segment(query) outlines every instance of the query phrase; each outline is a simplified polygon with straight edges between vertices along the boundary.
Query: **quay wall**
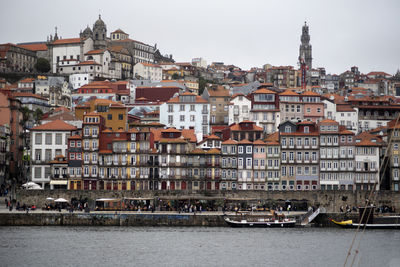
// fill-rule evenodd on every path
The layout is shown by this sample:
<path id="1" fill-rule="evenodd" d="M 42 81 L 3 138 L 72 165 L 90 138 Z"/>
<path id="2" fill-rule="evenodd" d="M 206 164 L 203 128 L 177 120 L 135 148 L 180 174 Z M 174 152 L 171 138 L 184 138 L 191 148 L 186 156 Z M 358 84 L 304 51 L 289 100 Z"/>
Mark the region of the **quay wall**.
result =
<path id="1" fill-rule="evenodd" d="M 14 213 L 0 213 L 0 226 L 157 226 L 180 227 L 227 227 L 222 215 L 202 214 L 204 215 L 184 214 L 155 214 L 149 213 L 137 214 L 93 213 L 49 213 L 45 212 L 37 213 L 24 213 L 26 212 Z M 357 213 L 345 215 L 342 213 L 331 213 L 327 214 L 319 214 L 315 220 L 314 226 L 321 227 L 337 227 L 330 222 L 330 218 L 338 220 L 347 219 L 351 219 L 355 220 L 359 217 Z M 301 214 L 295 216 L 297 223 L 301 220 Z"/>
<path id="2" fill-rule="evenodd" d="M 190 192 L 180 191 L 109 191 L 61 190 L 18 190 L 13 197 L 22 204 L 26 204 L 35 205 L 39 208 L 43 207 L 48 197 L 57 198 L 64 198 L 69 201 L 73 198 L 80 199 L 86 199 L 93 201 L 99 198 L 121 198 L 125 197 L 129 198 L 168 199 L 188 199 L 215 200 L 224 203 L 224 201 L 233 202 L 231 201 L 252 203 L 260 201 L 264 203 L 276 203 L 288 200 L 297 200 L 307 202 L 308 206 L 324 207 L 327 212 L 339 212 L 341 206 L 364 206 L 369 196 L 369 191 L 358 191 L 354 192 L 346 191 L 249 191 L 194 191 Z M 385 205 L 391 207 L 397 212 L 400 210 L 400 192 L 388 191 L 376 191 L 376 197 L 375 206 Z"/>

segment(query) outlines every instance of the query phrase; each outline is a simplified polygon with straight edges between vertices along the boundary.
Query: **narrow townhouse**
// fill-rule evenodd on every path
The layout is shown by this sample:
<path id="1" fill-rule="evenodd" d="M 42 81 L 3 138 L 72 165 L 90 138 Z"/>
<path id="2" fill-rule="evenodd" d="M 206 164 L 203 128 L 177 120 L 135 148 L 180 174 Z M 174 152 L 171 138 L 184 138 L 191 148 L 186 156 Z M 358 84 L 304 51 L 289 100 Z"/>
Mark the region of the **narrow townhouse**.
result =
<path id="1" fill-rule="evenodd" d="M 223 141 L 221 145 L 221 190 L 236 190 L 237 188 L 238 177 L 237 173 L 238 169 L 237 160 L 237 148 L 238 142 L 234 140 L 228 139 L 230 140 Z"/>

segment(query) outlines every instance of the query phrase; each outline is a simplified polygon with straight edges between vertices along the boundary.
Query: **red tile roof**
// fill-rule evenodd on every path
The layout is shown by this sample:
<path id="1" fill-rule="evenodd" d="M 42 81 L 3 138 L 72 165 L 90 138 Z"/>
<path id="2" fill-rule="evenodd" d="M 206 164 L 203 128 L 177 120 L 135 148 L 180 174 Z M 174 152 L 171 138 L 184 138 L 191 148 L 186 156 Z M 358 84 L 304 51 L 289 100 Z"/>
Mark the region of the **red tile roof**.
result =
<path id="1" fill-rule="evenodd" d="M 240 144 L 252 144 L 252 142 L 246 139 L 244 139 L 238 142 Z"/>
<path id="2" fill-rule="evenodd" d="M 283 92 L 278 95 L 280 96 L 299 96 L 299 94 L 292 90 L 288 89 Z"/>
<path id="3" fill-rule="evenodd" d="M 232 144 L 236 145 L 238 142 L 235 140 L 229 139 L 221 143 L 224 145 L 232 145 Z"/>
<path id="4" fill-rule="evenodd" d="M 153 102 L 165 102 L 172 98 L 173 97 L 175 93 L 179 93 L 180 89 L 179 87 L 137 87 L 136 90 L 136 100 L 142 97 L 146 98 L 148 101 Z"/>
<path id="5" fill-rule="evenodd" d="M 81 43 L 84 40 L 80 38 L 68 38 L 66 39 L 59 39 L 53 42 L 52 44 L 54 45 L 71 44 Z"/>
<path id="6" fill-rule="evenodd" d="M 104 53 L 106 50 L 104 49 L 96 49 L 98 50 L 93 50 L 89 51 L 86 53 L 85 54 L 85 55 L 100 54 Z"/>
<path id="7" fill-rule="evenodd" d="M 33 51 L 45 51 L 47 50 L 47 46 L 46 43 L 35 43 L 33 44 L 23 44 L 17 45 L 17 46 Z"/>
<path id="8" fill-rule="evenodd" d="M 31 130 L 39 130 L 58 131 L 70 131 L 78 129 L 76 127 L 64 122 L 65 121 L 59 120 L 54 120 L 54 121 L 31 128 Z"/>
<path id="9" fill-rule="evenodd" d="M 274 91 L 263 88 L 261 89 L 259 89 L 253 92 L 253 94 L 276 94 L 276 92 L 274 92 Z"/>
<path id="10" fill-rule="evenodd" d="M 101 67 L 101 64 L 94 61 L 84 61 L 82 62 L 76 65 L 100 65 Z"/>

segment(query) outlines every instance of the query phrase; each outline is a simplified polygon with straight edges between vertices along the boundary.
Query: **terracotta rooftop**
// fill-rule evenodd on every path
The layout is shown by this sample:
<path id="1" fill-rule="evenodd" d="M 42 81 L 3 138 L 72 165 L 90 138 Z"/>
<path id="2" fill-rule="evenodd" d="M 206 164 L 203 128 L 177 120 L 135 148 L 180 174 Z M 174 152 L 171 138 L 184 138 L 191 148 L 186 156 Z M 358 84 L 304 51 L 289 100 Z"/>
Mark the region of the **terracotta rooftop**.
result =
<path id="1" fill-rule="evenodd" d="M 65 121 L 59 120 L 54 120 L 54 121 L 31 128 L 31 130 L 40 130 L 59 131 L 70 131 L 78 129 L 76 127 L 64 122 Z"/>
<path id="2" fill-rule="evenodd" d="M 321 95 L 317 93 L 312 91 L 306 91 L 301 94 L 303 96 L 319 96 Z"/>
<path id="3" fill-rule="evenodd" d="M 252 142 L 246 139 L 244 139 L 240 141 L 239 140 L 238 144 L 252 144 Z"/>
<path id="4" fill-rule="evenodd" d="M 274 91 L 263 88 L 261 89 L 259 89 L 253 92 L 253 94 L 276 94 L 276 92 L 274 92 Z"/>
<path id="5" fill-rule="evenodd" d="M 76 65 L 101 65 L 101 64 L 91 60 L 92 61 L 84 61 Z"/>
<path id="6" fill-rule="evenodd" d="M 283 92 L 278 95 L 280 96 L 299 96 L 299 94 L 292 90 L 288 89 Z"/>
<path id="7" fill-rule="evenodd" d="M 35 98 L 43 100 L 48 101 L 48 99 L 36 94 L 25 92 L 15 92 L 11 95 L 16 98 L 21 97 L 28 97 Z"/>
<path id="8" fill-rule="evenodd" d="M 254 140 L 253 145 L 263 145 L 267 144 L 263 141 L 259 139 L 255 141 Z"/>
<path id="9" fill-rule="evenodd" d="M 68 38 L 66 39 L 59 39 L 53 42 L 52 44 L 54 45 L 71 44 L 81 43 L 84 40 L 80 38 Z"/>
<path id="10" fill-rule="evenodd" d="M 222 86 L 217 86 L 219 87 L 215 90 L 211 88 L 207 90 L 210 97 L 228 97 L 230 96 L 229 91 Z"/>
<path id="11" fill-rule="evenodd" d="M 223 145 L 233 145 L 231 144 L 236 145 L 238 142 L 236 140 L 229 139 L 227 140 L 222 142 Z"/>
<path id="12" fill-rule="evenodd" d="M 17 46 L 33 51 L 45 51 L 47 50 L 47 46 L 46 43 L 34 43 L 30 44 L 21 44 Z"/>
<path id="13" fill-rule="evenodd" d="M 105 51 L 105 49 L 96 49 L 98 50 L 93 50 L 89 51 L 86 53 L 85 54 L 85 55 L 100 54 L 104 53 Z"/>

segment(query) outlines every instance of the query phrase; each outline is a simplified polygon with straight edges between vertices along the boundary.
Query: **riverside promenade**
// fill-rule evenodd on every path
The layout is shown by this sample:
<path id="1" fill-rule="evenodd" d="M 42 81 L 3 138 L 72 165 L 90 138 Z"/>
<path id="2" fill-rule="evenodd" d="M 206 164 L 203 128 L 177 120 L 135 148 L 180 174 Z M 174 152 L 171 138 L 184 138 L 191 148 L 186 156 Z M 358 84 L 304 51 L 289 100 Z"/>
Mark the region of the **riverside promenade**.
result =
<path id="1" fill-rule="evenodd" d="M 0 204 L 0 226 L 135 226 L 133 227 L 142 226 L 178 226 L 193 227 L 197 226 L 218 227 L 228 227 L 224 220 L 224 215 L 234 218 L 241 218 L 234 212 L 209 212 L 183 213 L 167 211 L 157 211 L 153 212 L 149 211 L 142 212 L 134 211 L 92 211 L 88 212 L 80 211 L 75 211 L 72 213 L 64 209 L 60 212 L 55 210 L 49 211 L 45 211 L 40 209 L 27 211 L 18 211 L 14 209 L 10 211 L 6 208 L 4 204 Z M 325 214 L 319 214 L 310 226 L 325 227 L 336 227 L 330 221 L 330 217 L 336 220 L 351 219 L 357 219 L 359 213 L 327 213 Z M 306 212 L 301 211 L 284 211 L 283 213 L 288 217 L 295 218 L 298 227 Z M 270 212 L 254 212 L 249 215 L 262 217 L 268 215 Z"/>

